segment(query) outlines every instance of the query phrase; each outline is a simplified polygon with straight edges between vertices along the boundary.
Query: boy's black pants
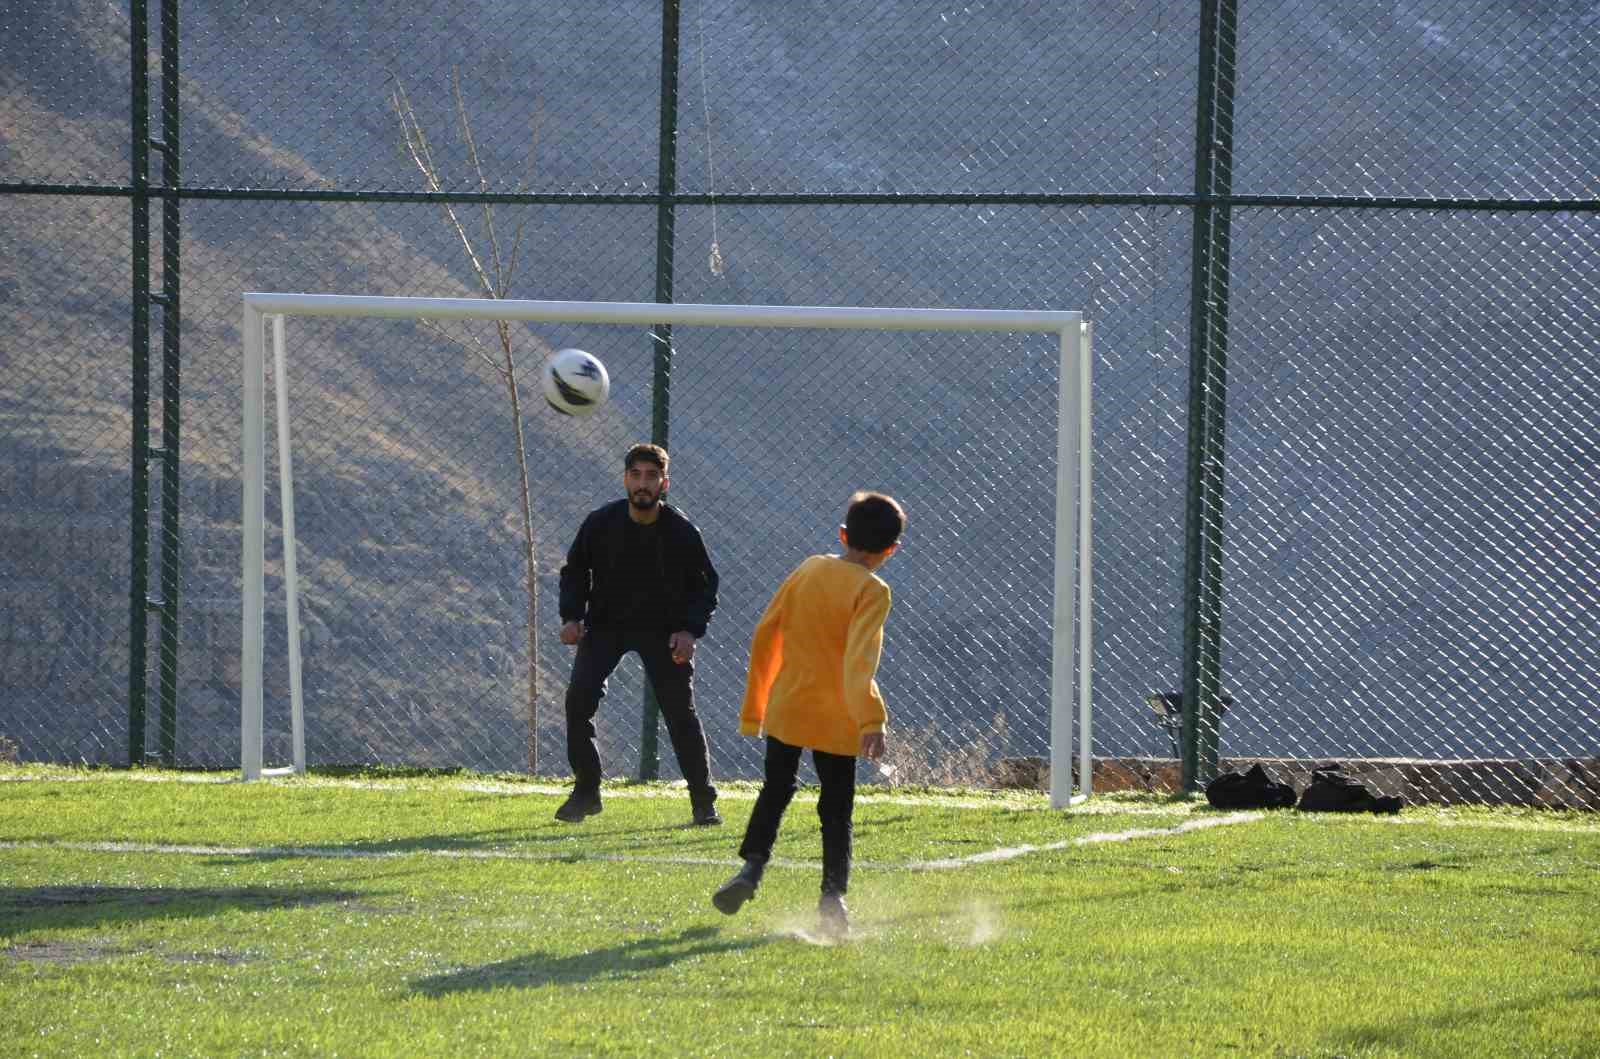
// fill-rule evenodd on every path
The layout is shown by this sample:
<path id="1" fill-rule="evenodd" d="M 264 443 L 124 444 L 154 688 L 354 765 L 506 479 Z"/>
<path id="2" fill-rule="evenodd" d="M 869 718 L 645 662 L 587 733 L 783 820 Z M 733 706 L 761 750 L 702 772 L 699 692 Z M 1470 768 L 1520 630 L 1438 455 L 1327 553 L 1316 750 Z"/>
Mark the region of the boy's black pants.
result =
<path id="1" fill-rule="evenodd" d="M 822 892 L 843 895 L 847 891 L 851 864 L 853 829 L 853 810 L 856 775 L 856 757 L 811 750 L 821 789 L 817 810 L 821 824 L 823 855 Z M 797 777 L 803 749 L 767 736 L 764 783 L 756 801 L 739 853 L 742 858 L 764 864 L 769 860 L 783 816 L 797 788 Z"/>
<path id="2" fill-rule="evenodd" d="M 710 789 L 708 744 L 693 702 L 693 662 L 680 664 L 672 660 L 668 632 L 654 629 L 644 630 L 595 625 L 588 628 L 578 643 L 565 700 L 568 758 L 578 790 L 598 791 L 602 772 L 593 720 L 606 690 L 606 682 L 626 652 L 637 652 L 653 689 L 681 771 L 692 794 L 699 797 Z"/>

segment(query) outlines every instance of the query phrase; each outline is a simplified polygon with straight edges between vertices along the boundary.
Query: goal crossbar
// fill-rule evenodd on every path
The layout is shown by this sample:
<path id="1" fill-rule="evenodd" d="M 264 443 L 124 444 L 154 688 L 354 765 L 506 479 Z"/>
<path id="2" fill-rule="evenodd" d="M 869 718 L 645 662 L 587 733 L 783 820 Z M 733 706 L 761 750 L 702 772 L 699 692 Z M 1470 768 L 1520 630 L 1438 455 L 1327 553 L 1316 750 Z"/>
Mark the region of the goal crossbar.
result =
<path id="1" fill-rule="evenodd" d="M 1090 323 L 1078 311 L 842 306 L 790 306 L 406 297 L 254 292 L 243 294 L 243 627 L 241 693 L 241 772 L 245 779 L 306 770 L 290 438 L 285 370 L 285 317 L 312 316 L 509 320 L 535 322 L 977 332 L 1056 333 L 1060 342 L 1051 693 L 1051 806 L 1061 808 L 1092 792 L 1092 679 L 1091 414 L 1092 355 Z M 265 367 L 269 320 L 277 417 L 293 765 L 264 769 Z M 1074 713 L 1077 721 L 1079 795 L 1072 791 Z"/>

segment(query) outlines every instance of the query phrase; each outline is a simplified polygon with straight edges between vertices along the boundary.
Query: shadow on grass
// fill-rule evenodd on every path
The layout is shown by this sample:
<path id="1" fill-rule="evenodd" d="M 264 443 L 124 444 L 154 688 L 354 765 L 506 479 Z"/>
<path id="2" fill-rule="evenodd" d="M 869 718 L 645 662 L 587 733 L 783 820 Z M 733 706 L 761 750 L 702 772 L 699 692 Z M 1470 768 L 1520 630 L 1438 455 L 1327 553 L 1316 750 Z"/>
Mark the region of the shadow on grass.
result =
<path id="1" fill-rule="evenodd" d="M 1531 1031 L 1535 1021 L 1558 1005 L 1580 1006 L 1600 999 L 1600 987 L 1592 986 L 1560 992 L 1546 992 L 1524 998 L 1472 1007 L 1455 1007 L 1405 1019 L 1399 1019 L 1379 1025 L 1359 1025 L 1332 1032 L 1327 1037 L 1338 1042 L 1341 1052 L 1348 1048 L 1370 1049 L 1374 1048 L 1406 1050 L 1413 1045 L 1435 1041 L 1438 1031 L 1466 1029 L 1478 1023 L 1494 1023 L 1501 1027 L 1497 1032 L 1505 1035 L 1504 1021 L 1507 1017 L 1528 1016 Z M 1511 1039 L 1505 1036 L 1495 1036 L 1496 1040 Z"/>
<path id="2" fill-rule="evenodd" d="M 352 856 L 379 856 L 418 852 L 433 852 L 505 854 L 534 851 L 544 846 L 573 843 L 582 840 L 595 844 L 609 840 L 628 840 L 654 833 L 672 833 L 686 829 L 677 825 L 646 827 L 615 826 L 611 828 L 553 823 L 535 830 L 519 827 L 363 840 L 359 839 L 300 847 L 280 847 L 289 854 L 298 849 L 337 850 Z M 638 846 L 638 841 L 627 841 L 629 848 Z"/>
<path id="3" fill-rule="evenodd" d="M 572 955 L 536 952 L 479 967 L 423 978 L 413 983 L 412 991 L 436 998 L 456 993 L 504 988 L 535 988 L 548 985 L 574 985 L 596 979 L 628 979 L 664 968 L 679 961 L 700 956 L 751 949 L 772 942 L 768 936 L 723 937 L 717 927 L 690 927 L 673 936 L 645 938 Z"/>
<path id="4" fill-rule="evenodd" d="M 340 843 L 339 849 L 355 851 L 356 855 L 379 855 L 413 852 L 450 852 L 469 856 L 475 853 L 513 856 L 524 853 L 561 860 L 568 853 L 573 860 L 648 852 L 664 855 L 691 853 L 704 848 L 732 848 L 737 845 L 738 835 L 727 828 L 697 827 L 688 822 L 638 827 L 623 820 L 609 826 L 591 819 L 577 825 L 555 822 L 530 828 L 516 828 Z M 681 836 L 669 846 L 655 847 L 650 840 L 653 836 Z"/>
<path id="5" fill-rule="evenodd" d="M 247 887 L 133 887 L 78 885 L 45 887 L 0 887 L 0 920 L 12 934 L 37 929 L 68 929 L 126 924 L 147 920 L 207 916 L 237 909 L 265 911 L 322 905 L 371 896 L 357 891 L 323 889 Z"/>
<path id="6" fill-rule="evenodd" d="M 416 835 L 399 838 L 279 844 L 252 847 L 188 845 L 184 851 L 211 857 L 209 863 L 222 866 L 303 859 L 364 860 L 388 860 L 414 855 L 453 857 L 465 860 L 525 859 L 541 861 L 572 862 L 705 856 L 734 864 L 738 833 L 724 828 L 698 828 L 688 824 L 651 827 L 575 828 L 562 823 L 537 834 L 518 827 L 451 834 Z M 682 834 L 693 832 L 667 846 L 641 848 L 641 839 L 656 835 Z M 46 846 L 66 839 L 30 837 L 7 840 L 28 846 Z"/>

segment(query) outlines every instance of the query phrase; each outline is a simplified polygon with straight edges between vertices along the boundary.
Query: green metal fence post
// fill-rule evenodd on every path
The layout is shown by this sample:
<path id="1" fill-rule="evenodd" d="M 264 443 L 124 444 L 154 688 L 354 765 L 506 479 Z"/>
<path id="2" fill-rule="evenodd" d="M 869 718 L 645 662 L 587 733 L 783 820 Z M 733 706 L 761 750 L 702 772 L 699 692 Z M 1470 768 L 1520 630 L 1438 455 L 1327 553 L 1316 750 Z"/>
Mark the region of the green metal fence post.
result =
<path id="1" fill-rule="evenodd" d="M 169 766 L 176 765 L 178 636 L 180 451 L 180 292 L 179 103 L 179 25 L 178 0 L 162 0 L 162 139 L 153 145 L 162 153 L 162 234 L 163 256 L 161 294 L 149 296 L 161 306 L 163 363 L 160 599 L 151 602 L 161 613 L 159 655 L 159 743 L 161 760 Z"/>
<path id="2" fill-rule="evenodd" d="M 131 271 L 132 300 L 131 339 L 131 416 L 132 424 L 129 599 L 130 603 L 128 691 L 129 699 L 128 765 L 137 767 L 145 762 L 148 564 L 149 336 L 148 98 L 148 17 L 146 0 L 132 0 L 130 9 L 131 57 Z"/>
<path id="3" fill-rule="evenodd" d="M 1237 34 L 1236 0 L 1210 0 L 1202 6 L 1196 119 L 1195 208 L 1191 286 L 1190 353 L 1184 595 L 1183 715 L 1181 753 L 1184 790 L 1196 790 L 1217 773 L 1221 707 L 1220 664 L 1223 523 L 1222 519 L 1228 299 L 1233 92 Z"/>
<path id="4" fill-rule="evenodd" d="M 1223 521 L 1231 259 L 1231 185 L 1234 91 L 1237 56 L 1237 0 L 1220 0 L 1217 23 L 1217 60 L 1215 68 L 1215 113 L 1212 194 L 1221 200 L 1213 217 L 1209 300 L 1212 312 L 1205 469 L 1203 509 L 1211 515 L 1202 574 L 1208 610 L 1201 627 L 1206 631 L 1201 656 L 1200 682 L 1202 689 L 1196 734 L 1197 784 L 1209 783 L 1219 772 L 1221 723 L 1223 695 L 1220 657 L 1223 601 Z"/>
<path id="5" fill-rule="evenodd" d="M 673 302 L 674 223 L 680 6 L 678 0 L 663 0 L 659 122 L 655 302 Z M 652 327 L 653 361 L 652 443 L 669 447 L 670 423 L 671 325 L 658 323 Z M 654 779 L 659 777 L 659 705 L 647 677 L 643 701 L 639 779 Z"/>

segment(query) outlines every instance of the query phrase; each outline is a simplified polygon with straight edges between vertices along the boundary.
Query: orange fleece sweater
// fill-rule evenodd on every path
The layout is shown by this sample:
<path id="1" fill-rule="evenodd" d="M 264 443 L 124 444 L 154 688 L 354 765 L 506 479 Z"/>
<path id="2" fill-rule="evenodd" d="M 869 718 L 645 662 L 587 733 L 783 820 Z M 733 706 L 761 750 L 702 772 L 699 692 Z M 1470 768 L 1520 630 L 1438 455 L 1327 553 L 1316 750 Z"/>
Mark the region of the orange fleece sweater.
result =
<path id="1" fill-rule="evenodd" d="M 862 566 L 833 555 L 815 555 L 802 562 L 780 586 L 755 629 L 740 722 L 741 735 L 758 735 L 763 731 L 785 743 L 839 755 L 857 756 L 862 734 L 882 730 L 887 720 L 886 706 L 875 680 L 891 598 L 889 585 Z"/>

